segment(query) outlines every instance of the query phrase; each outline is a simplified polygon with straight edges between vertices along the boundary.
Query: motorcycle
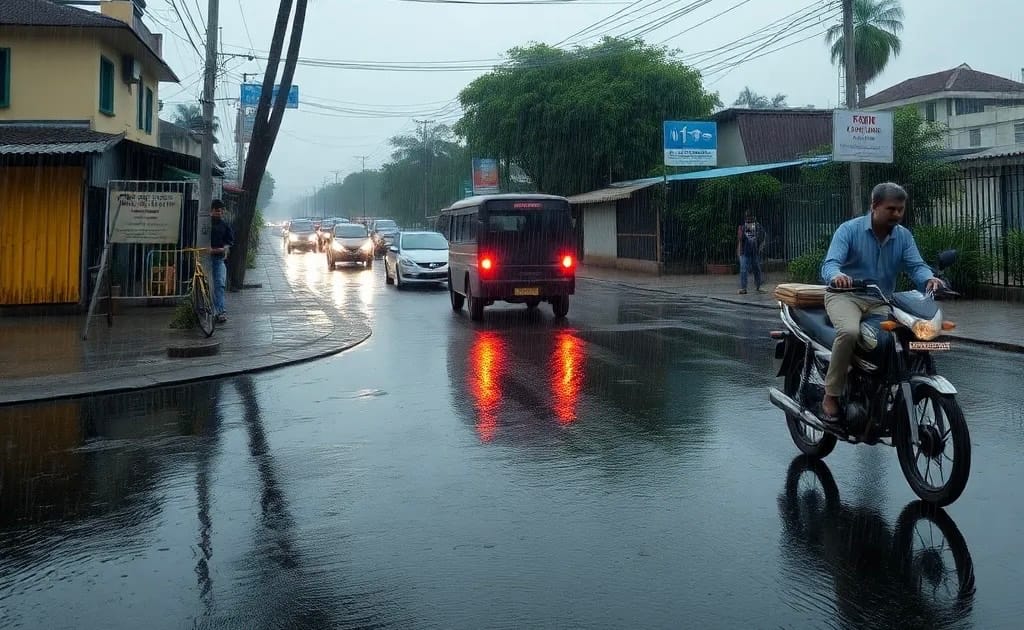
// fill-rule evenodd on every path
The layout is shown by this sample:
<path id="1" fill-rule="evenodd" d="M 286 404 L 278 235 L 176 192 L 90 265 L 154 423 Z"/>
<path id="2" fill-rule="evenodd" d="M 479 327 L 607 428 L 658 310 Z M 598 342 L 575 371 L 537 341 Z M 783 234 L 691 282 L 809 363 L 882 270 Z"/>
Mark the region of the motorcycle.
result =
<path id="1" fill-rule="evenodd" d="M 856 280 L 852 289 L 827 288 L 828 292 L 848 290 L 879 297 L 888 308 L 889 316 L 869 316 L 861 322 L 861 334 L 852 362 L 838 423 L 827 422 L 818 415 L 835 332 L 824 307 L 798 308 L 780 302 L 780 317 L 786 329 L 769 333 L 776 340 L 775 357 L 782 360 L 777 376 L 784 378 L 783 389 L 771 388 L 768 395 L 772 404 L 784 411 L 789 432 L 799 451 L 818 460 L 830 454 L 839 440 L 853 444 L 884 444 L 895 447 L 902 472 L 915 494 L 926 502 L 942 507 L 953 503 L 965 489 L 970 471 L 971 446 L 967 423 L 956 399 L 957 389 L 937 371 L 932 353 L 951 350 L 951 343 L 940 336 L 956 326 L 945 320 L 936 298 L 959 295 L 949 288 L 923 294 L 918 291 L 897 292 L 888 296 L 872 281 Z M 949 286 L 942 273 L 956 261 L 956 250 L 941 252 L 935 276 Z M 933 472 L 941 475 L 939 482 L 932 479 Z"/>

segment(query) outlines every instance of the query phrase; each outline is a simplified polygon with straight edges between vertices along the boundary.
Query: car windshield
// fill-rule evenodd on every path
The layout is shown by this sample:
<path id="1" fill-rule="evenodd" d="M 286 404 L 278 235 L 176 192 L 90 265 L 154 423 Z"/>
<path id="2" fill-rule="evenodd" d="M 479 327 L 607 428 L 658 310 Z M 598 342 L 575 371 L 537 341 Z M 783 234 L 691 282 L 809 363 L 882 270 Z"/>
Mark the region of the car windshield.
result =
<path id="1" fill-rule="evenodd" d="M 293 221 L 290 226 L 290 230 L 293 232 L 309 232 L 314 230 L 313 224 L 308 221 Z"/>
<path id="2" fill-rule="evenodd" d="M 448 244 L 445 238 L 439 233 L 411 233 L 402 235 L 401 244 L 403 249 L 410 250 L 448 250 Z"/>
<path id="3" fill-rule="evenodd" d="M 334 228 L 335 236 L 342 238 L 360 238 L 368 236 L 365 227 L 358 225 L 350 224 L 348 225 L 339 225 Z"/>
<path id="4" fill-rule="evenodd" d="M 392 220 L 383 220 L 375 222 L 375 229 L 379 230 L 382 229 L 393 229 L 397 228 L 397 223 Z"/>

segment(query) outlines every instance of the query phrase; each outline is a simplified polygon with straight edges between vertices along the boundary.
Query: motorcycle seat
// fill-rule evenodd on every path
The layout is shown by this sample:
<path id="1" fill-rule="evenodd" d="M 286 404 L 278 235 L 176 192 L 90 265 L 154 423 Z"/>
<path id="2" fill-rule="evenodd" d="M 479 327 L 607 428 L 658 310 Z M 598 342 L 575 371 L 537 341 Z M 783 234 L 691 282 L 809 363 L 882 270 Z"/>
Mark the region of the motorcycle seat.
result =
<path id="1" fill-rule="evenodd" d="M 835 339 L 836 333 L 824 307 L 813 307 L 809 308 L 790 308 L 791 315 L 797 324 L 812 338 L 827 348 L 831 348 Z"/>

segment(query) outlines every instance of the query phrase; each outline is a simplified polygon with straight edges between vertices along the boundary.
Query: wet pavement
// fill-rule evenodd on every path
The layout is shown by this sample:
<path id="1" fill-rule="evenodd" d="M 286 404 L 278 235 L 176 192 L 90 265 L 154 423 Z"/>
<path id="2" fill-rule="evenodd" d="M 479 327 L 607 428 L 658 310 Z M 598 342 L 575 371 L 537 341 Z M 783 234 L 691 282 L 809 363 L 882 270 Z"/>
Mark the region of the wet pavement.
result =
<path id="1" fill-rule="evenodd" d="M 1024 608 L 1018 592 L 1024 573 L 1024 390 L 1024 366 L 1017 355 L 965 344 L 940 360 L 940 370 L 959 387 L 975 450 L 972 477 L 964 496 L 944 512 L 922 513 L 905 483 L 891 448 L 839 446 L 821 467 L 798 460 L 780 413 L 766 401 L 774 364 L 766 331 L 776 326 L 773 312 L 581 280 L 566 323 L 507 304 L 488 309 L 481 325 L 451 312 L 445 291 L 385 288 L 382 267 L 325 270 L 320 256 L 296 254 L 287 259 L 287 275 L 369 323 L 374 336 L 346 353 L 277 371 L 171 388 L 0 410 L 0 628 L 290 628 L 733 627 L 1016 628 Z"/>

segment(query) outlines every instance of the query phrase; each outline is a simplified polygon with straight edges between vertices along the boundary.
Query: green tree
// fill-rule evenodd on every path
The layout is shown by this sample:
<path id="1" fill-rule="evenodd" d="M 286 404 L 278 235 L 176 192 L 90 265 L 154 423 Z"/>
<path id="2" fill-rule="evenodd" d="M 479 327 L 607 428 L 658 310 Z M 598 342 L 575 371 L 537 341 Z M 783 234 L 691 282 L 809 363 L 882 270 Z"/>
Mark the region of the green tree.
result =
<path id="1" fill-rule="evenodd" d="M 381 194 L 383 178 L 383 173 L 378 170 L 369 170 L 350 173 L 342 182 L 328 185 L 322 194 L 325 195 L 327 212 L 347 217 L 366 216 L 378 216 L 386 212 Z"/>
<path id="2" fill-rule="evenodd" d="M 197 104 L 177 104 L 172 122 L 188 130 L 193 133 L 201 134 L 203 130 L 203 117 L 201 107 Z M 212 130 L 215 137 L 219 129 L 219 120 L 215 115 L 212 125 Z M 214 140 L 216 143 L 216 136 Z"/>
<path id="3" fill-rule="evenodd" d="M 272 200 L 274 195 L 276 184 L 275 178 L 269 171 L 265 171 L 263 175 L 256 206 L 258 210 L 264 210 L 268 207 Z"/>
<path id="4" fill-rule="evenodd" d="M 904 12 L 899 0 L 854 0 L 854 41 L 858 100 L 863 100 L 866 96 L 866 85 L 880 75 L 892 57 L 900 55 L 902 43 L 898 35 L 903 29 Z M 831 61 L 841 67 L 845 62 L 845 46 L 842 23 L 830 27 L 826 33 L 826 42 L 831 45 Z"/>
<path id="5" fill-rule="evenodd" d="M 468 149 L 456 141 L 450 126 L 439 125 L 418 135 L 404 135 L 391 138 L 390 143 L 393 149 L 390 162 L 385 164 L 382 172 L 381 193 L 388 216 L 404 224 L 422 223 L 426 216 L 431 216 L 460 197 L 462 181 L 470 176 L 471 165 Z"/>
<path id="6" fill-rule="evenodd" d="M 706 91 L 696 70 L 681 63 L 666 48 L 650 46 L 639 40 L 606 38 L 596 45 L 567 51 L 542 44 L 513 48 L 507 54 L 507 62 L 468 85 L 458 96 L 465 113 L 454 129 L 477 153 L 518 165 L 542 192 L 572 194 L 600 187 L 613 181 L 643 176 L 662 161 L 661 143 L 663 120 L 706 118 L 720 102 L 717 95 Z"/>
<path id="7" fill-rule="evenodd" d="M 774 97 L 770 98 L 752 91 L 749 87 L 745 87 L 740 93 L 733 106 L 740 107 L 747 107 L 753 109 L 779 109 L 787 107 L 787 95 L 778 92 Z"/>

